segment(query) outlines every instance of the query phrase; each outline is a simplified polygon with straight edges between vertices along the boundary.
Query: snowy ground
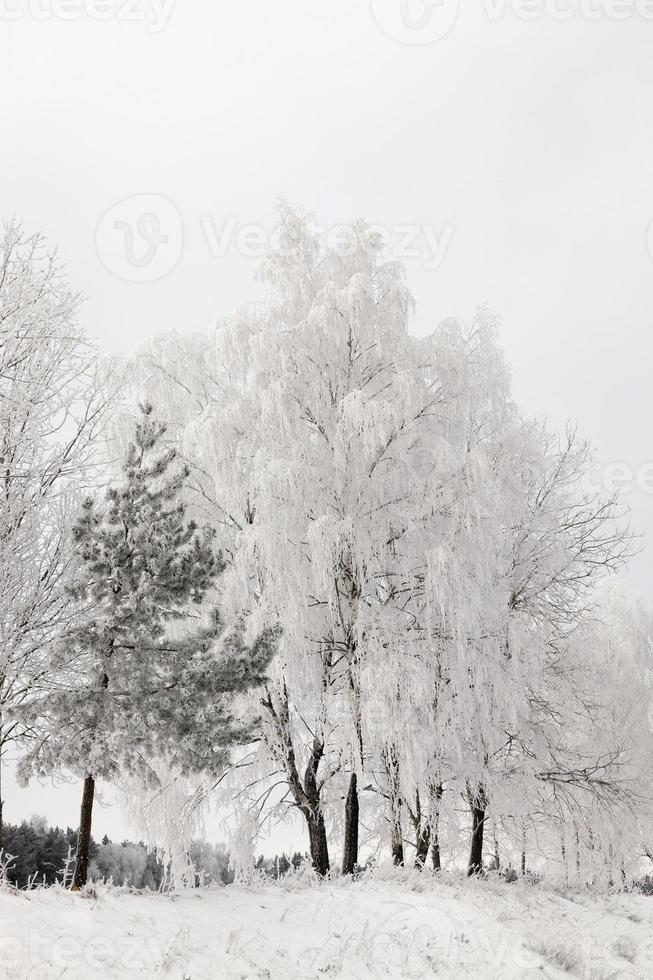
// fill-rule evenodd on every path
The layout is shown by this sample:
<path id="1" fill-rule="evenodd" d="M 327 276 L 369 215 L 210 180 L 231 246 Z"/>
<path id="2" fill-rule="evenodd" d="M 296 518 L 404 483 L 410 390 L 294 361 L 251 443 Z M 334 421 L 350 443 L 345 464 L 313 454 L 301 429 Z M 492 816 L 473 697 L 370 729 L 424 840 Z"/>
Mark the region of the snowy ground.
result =
<path id="1" fill-rule="evenodd" d="M 519 978 L 583 977 L 598 980 L 653 977 L 653 899 L 635 895 L 599 897 L 570 892 L 565 896 L 529 885 L 423 878 L 406 875 L 406 879 L 341 883 L 272 885 L 194 892 L 171 897 L 100 888 L 96 897 L 73 895 L 57 888 L 18 893 L 0 891 L 0 976 L 18 980 L 74 980 L 102 978 L 156 977 L 186 980 L 348 978 Z"/>

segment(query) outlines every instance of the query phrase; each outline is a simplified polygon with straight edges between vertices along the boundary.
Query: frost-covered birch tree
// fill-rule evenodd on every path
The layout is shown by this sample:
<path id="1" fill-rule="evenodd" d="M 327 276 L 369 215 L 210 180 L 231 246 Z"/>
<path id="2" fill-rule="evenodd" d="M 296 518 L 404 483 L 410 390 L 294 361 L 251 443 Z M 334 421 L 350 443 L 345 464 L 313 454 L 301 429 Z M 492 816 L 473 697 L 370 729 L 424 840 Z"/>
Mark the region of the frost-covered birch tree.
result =
<path id="1" fill-rule="evenodd" d="M 20 709 L 37 681 L 47 669 L 47 648 L 70 624 L 70 605 L 65 591 L 73 563 L 68 535 L 79 492 L 90 478 L 109 399 L 95 379 L 96 358 L 78 321 L 79 300 L 70 288 L 55 253 L 49 252 L 41 235 L 28 236 L 16 221 L 5 226 L 0 243 L 0 779 L 7 747 L 30 733 Z M 2 846 L 2 803 L 0 798 L 0 850 Z"/>
<path id="2" fill-rule="evenodd" d="M 414 752 L 429 731 L 438 734 L 421 765 L 428 777 L 422 787 L 411 786 L 420 767 L 393 747 L 395 786 L 397 772 L 412 774 L 403 796 L 416 834 L 417 861 L 422 864 L 446 789 L 467 797 L 472 816 L 471 872 L 482 867 L 483 831 L 490 799 L 512 808 L 524 793 L 519 778 L 550 779 L 554 770 L 548 766 L 546 745 L 564 737 L 564 725 L 553 735 L 550 722 L 559 713 L 573 729 L 573 720 L 561 708 L 570 704 L 575 666 L 565 661 L 564 644 L 592 608 L 597 582 L 624 562 L 632 546 L 618 499 L 583 493 L 581 479 L 588 465 L 589 448 L 569 431 L 560 444 L 540 425 L 522 420 L 512 401 L 490 316 L 479 316 L 468 335 L 451 323 L 439 361 L 458 363 L 453 376 L 464 378 L 465 401 L 448 399 L 464 429 L 466 446 L 454 491 L 439 521 L 438 563 L 426 571 L 424 595 L 425 630 L 433 657 L 419 658 L 431 700 L 410 706 L 422 739 L 403 741 L 404 748 Z M 588 781 L 587 791 L 601 793 L 600 783 Z M 424 527 L 423 541 L 428 542 L 429 529 Z"/>
<path id="3" fill-rule="evenodd" d="M 437 867 L 440 861 L 439 824 L 472 821 L 471 871 L 482 867 L 484 826 L 521 825 L 560 781 L 582 773 L 567 744 L 564 775 L 550 762 L 575 725 L 571 704 L 577 663 L 569 645 L 592 607 L 596 583 L 623 561 L 630 547 L 616 501 L 585 495 L 579 487 L 589 449 L 572 434 L 559 441 L 541 425 L 523 419 L 512 400 L 508 372 L 498 345 L 496 317 L 481 308 L 469 328 L 451 319 L 422 339 L 409 335 L 410 300 L 398 265 L 384 261 L 378 239 L 362 222 L 354 223 L 337 247 L 325 248 L 302 216 L 282 205 L 277 249 L 263 262 L 264 300 L 242 308 L 206 336 L 166 335 L 147 343 L 131 366 L 134 387 L 168 406 L 172 435 L 190 465 L 195 508 L 219 527 L 225 555 L 224 600 L 232 615 L 244 613 L 260 626 L 281 625 L 280 647 L 263 698 L 263 738 L 242 786 L 256 811 L 282 813 L 287 804 L 304 815 L 315 869 L 324 874 L 330 867 L 328 832 L 342 839 L 342 869 L 349 873 L 357 862 L 360 806 L 375 838 L 391 842 L 395 860 L 404 861 L 405 827 L 411 825 L 418 867 L 430 849 Z M 601 786 L 589 780 L 585 789 L 598 800 Z"/>
<path id="4" fill-rule="evenodd" d="M 379 237 L 361 223 L 354 225 L 340 249 L 323 249 L 302 218 L 282 207 L 278 250 L 269 256 L 262 273 L 269 289 L 262 305 L 245 309 L 215 332 L 212 366 L 207 369 L 214 390 L 199 394 L 197 379 L 179 378 L 178 396 L 193 413 L 195 398 L 205 406 L 185 428 L 185 444 L 205 499 L 211 499 L 235 537 L 231 574 L 235 583 L 248 583 L 251 604 L 262 621 L 281 623 L 282 635 L 276 675 L 262 702 L 268 717 L 266 742 L 273 767 L 279 768 L 293 802 L 305 816 L 314 844 L 314 863 L 322 873 L 328 865 L 322 796 L 333 785 L 334 799 L 345 793 L 343 869 L 352 870 L 358 856 L 358 781 L 365 762 L 361 693 L 362 672 L 371 664 L 373 646 L 383 642 L 378 617 L 404 616 L 402 578 L 416 571 L 402 568 L 396 543 L 414 497 L 422 492 L 419 475 L 432 441 L 422 437 L 437 415 L 438 381 L 418 368 L 422 348 L 407 335 L 409 300 L 398 265 L 382 261 Z M 172 368 L 149 350 L 145 362 L 158 364 L 158 384 L 164 384 Z"/>

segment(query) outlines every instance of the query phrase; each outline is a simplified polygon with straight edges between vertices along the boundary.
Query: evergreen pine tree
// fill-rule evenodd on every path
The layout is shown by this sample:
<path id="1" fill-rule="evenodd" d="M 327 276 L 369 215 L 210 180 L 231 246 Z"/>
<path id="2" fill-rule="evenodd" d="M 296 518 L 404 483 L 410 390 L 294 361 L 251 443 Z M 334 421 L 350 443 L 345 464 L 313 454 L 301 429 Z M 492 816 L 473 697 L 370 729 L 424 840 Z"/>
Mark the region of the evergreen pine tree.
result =
<path id="1" fill-rule="evenodd" d="M 227 631 L 215 606 L 205 602 L 224 566 L 214 547 L 214 533 L 188 520 L 182 494 L 190 471 L 178 462 L 175 449 L 160 449 L 166 427 L 152 419 L 152 408 L 146 404 L 125 458 L 123 484 L 109 488 L 105 507 L 88 498 L 73 532 L 80 568 L 71 598 L 79 604 L 80 619 L 55 654 L 59 683 L 34 704 L 34 727 L 44 733 L 22 764 L 22 772 L 44 774 L 64 767 L 80 774 L 84 782 L 73 888 L 78 890 L 87 880 L 95 779 L 111 778 L 125 771 L 156 779 L 148 760 L 163 756 L 183 771 L 216 771 L 224 766 L 231 747 L 251 737 L 254 720 L 239 720 L 232 709 L 233 696 L 261 683 L 274 649 L 274 637 L 266 632 L 252 646 L 245 644 L 243 623 Z"/>

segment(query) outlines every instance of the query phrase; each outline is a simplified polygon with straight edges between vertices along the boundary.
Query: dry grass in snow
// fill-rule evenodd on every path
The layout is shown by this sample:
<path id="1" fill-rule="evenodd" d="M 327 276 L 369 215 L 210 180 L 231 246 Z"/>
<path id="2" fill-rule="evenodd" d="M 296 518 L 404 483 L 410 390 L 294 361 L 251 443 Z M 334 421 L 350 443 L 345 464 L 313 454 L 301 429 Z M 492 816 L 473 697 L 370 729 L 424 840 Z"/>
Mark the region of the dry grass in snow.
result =
<path id="1" fill-rule="evenodd" d="M 637 895 L 596 896 L 585 893 L 559 893 L 519 883 L 510 885 L 497 881 L 467 882 L 455 877 L 389 873 L 361 881 L 313 883 L 291 879 L 282 884 L 188 892 L 173 896 L 130 893 L 122 889 L 98 888 L 96 895 L 74 895 L 57 888 L 20 892 L 0 891 L 0 976 L 9 980 L 126 980 L 130 977 L 178 980 L 317 980 L 334 977 L 368 980 L 372 978 L 472 978 L 476 980 L 576 977 L 598 980 L 653 977 L 653 899 Z"/>

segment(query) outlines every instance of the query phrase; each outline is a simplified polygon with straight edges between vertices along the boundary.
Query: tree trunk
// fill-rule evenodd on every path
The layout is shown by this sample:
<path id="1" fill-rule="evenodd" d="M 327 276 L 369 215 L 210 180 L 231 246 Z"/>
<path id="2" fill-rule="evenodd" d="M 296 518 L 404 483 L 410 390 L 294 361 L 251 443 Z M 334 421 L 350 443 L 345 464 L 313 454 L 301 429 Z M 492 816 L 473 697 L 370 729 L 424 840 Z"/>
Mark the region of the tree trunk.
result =
<path id="1" fill-rule="evenodd" d="M 329 859 L 329 849 L 327 843 L 326 828 L 324 824 L 324 816 L 320 802 L 320 792 L 317 786 L 317 770 L 325 747 L 316 739 L 313 745 L 313 750 L 304 777 L 304 791 L 308 805 L 301 807 L 308 826 L 308 835 L 311 851 L 311 861 L 316 872 L 322 878 L 329 873 L 331 866 Z"/>
<path id="2" fill-rule="evenodd" d="M 323 877 L 330 871 L 330 865 L 324 819 L 321 807 L 320 792 L 317 782 L 317 773 L 324 750 L 324 743 L 315 737 L 311 753 L 304 777 L 304 797 L 306 802 L 302 808 L 308 823 L 310 848 L 313 867 L 317 874 Z"/>
<path id="3" fill-rule="evenodd" d="M 309 842 L 312 865 L 315 871 L 320 877 L 324 877 L 329 873 L 330 865 L 326 832 L 323 815 L 320 810 L 315 816 L 307 816 L 307 822 L 309 834 Z"/>
<path id="4" fill-rule="evenodd" d="M 435 868 L 440 869 L 440 855 L 438 837 L 439 811 L 443 788 L 441 783 L 429 787 L 430 808 L 425 813 L 421 805 L 419 790 L 416 790 L 415 799 L 415 811 L 409 810 L 415 831 L 416 841 L 416 853 L 414 867 L 418 870 L 422 870 L 426 863 L 432 841 L 434 842 L 434 849 L 432 855 Z"/>
<path id="5" fill-rule="evenodd" d="M 345 823 L 342 868 L 342 875 L 352 875 L 358 862 L 359 804 L 356 773 L 352 771 L 345 807 Z"/>
<path id="6" fill-rule="evenodd" d="M 75 866 L 71 891 L 77 891 L 86 885 L 87 881 L 90 855 L 91 830 L 95 783 L 94 777 L 89 774 L 84 778 L 82 800 L 80 814 L 80 822 L 75 859 Z M 101 693 L 106 692 L 109 686 L 109 678 L 107 670 L 103 668 L 100 674 L 99 683 Z M 111 636 L 108 645 L 105 665 L 107 667 L 112 655 L 114 640 Z"/>
<path id="7" fill-rule="evenodd" d="M 313 742 L 313 746 L 304 777 L 303 795 L 305 800 L 304 805 L 300 807 L 305 817 L 308 825 L 308 835 L 311 851 L 311 861 L 315 870 L 322 878 L 329 873 L 331 865 L 329 859 L 329 851 L 320 798 L 320 791 L 317 784 L 317 772 L 324 749 L 324 743 L 316 738 Z"/>
<path id="8" fill-rule="evenodd" d="M 417 789 L 415 796 L 415 811 L 409 810 L 415 833 L 415 845 L 416 851 L 414 865 L 415 869 L 422 871 L 429 851 L 431 831 L 427 816 L 422 811 L 419 789 Z"/>
<path id="9" fill-rule="evenodd" d="M 482 873 L 483 869 L 483 836 L 485 817 L 485 811 L 476 801 L 472 806 L 472 830 L 470 852 L 467 875 L 471 877 Z"/>
<path id="10" fill-rule="evenodd" d="M 270 691 L 266 689 L 266 697 L 261 700 L 261 704 L 268 710 L 273 721 L 282 750 L 278 752 L 277 758 L 283 765 L 287 781 L 296 805 L 303 815 L 307 824 L 312 865 L 317 874 L 323 877 L 330 871 L 330 865 L 324 817 L 321 809 L 320 790 L 317 780 L 317 773 L 324 751 L 324 744 L 318 736 L 314 737 L 310 755 L 302 781 L 298 769 L 290 727 L 288 693 L 284 682 L 282 696 L 278 706 L 273 702 Z"/>
<path id="11" fill-rule="evenodd" d="M 356 772 L 352 770 L 345 807 L 345 820 L 342 865 L 342 875 L 352 875 L 358 862 L 359 826 L 359 802 Z M 364 767 L 364 758 L 360 706 L 360 691 L 352 668 L 357 659 L 357 643 L 350 633 L 347 641 L 350 657 L 348 676 L 355 718 L 357 746 L 361 771 Z M 352 586 L 354 581 L 352 576 Z"/>
<path id="12" fill-rule="evenodd" d="M 432 865 L 435 871 L 441 870 L 441 856 L 439 838 L 439 828 L 440 806 L 443 793 L 443 785 L 438 783 L 434 791 L 434 811 L 432 837 L 431 851 Z"/>
<path id="13" fill-rule="evenodd" d="M 390 839 L 391 853 L 394 866 L 404 866 L 404 858 L 402 824 L 402 803 L 400 790 L 399 766 L 395 745 L 386 745 L 383 755 L 384 765 L 388 781 L 388 791 L 387 798 L 390 803 L 390 813 L 389 817 L 390 829 Z"/>
<path id="14" fill-rule="evenodd" d="M 438 835 L 435 832 L 431 848 L 431 852 L 432 866 L 434 871 L 441 871 L 441 855 Z"/>
<path id="15" fill-rule="evenodd" d="M 91 775 L 87 775 L 84 781 L 80 818 L 80 823 L 76 850 L 75 865 L 72 887 L 72 891 L 78 891 L 87 883 L 91 836 L 92 812 L 94 795 L 95 781 Z"/>
<path id="16" fill-rule="evenodd" d="M 404 855 L 401 822 L 400 815 L 393 818 L 391 830 L 391 850 L 394 866 L 404 866 Z"/>
<path id="17" fill-rule="evenodd" d="M 415 869 L 422 870 L 426 862 L 428 855 L 431 839 L 431 830 L 429 825 L 422 825 L 416 836 L 416 846 Z"/>

